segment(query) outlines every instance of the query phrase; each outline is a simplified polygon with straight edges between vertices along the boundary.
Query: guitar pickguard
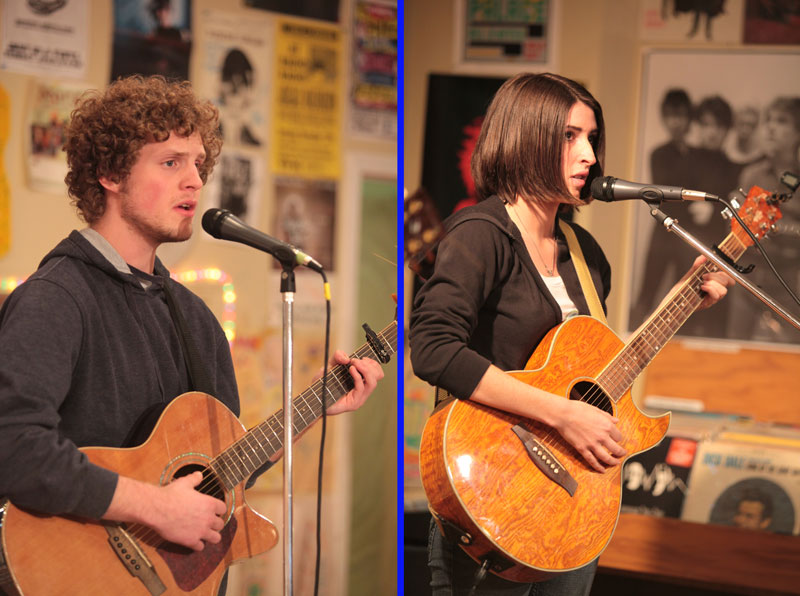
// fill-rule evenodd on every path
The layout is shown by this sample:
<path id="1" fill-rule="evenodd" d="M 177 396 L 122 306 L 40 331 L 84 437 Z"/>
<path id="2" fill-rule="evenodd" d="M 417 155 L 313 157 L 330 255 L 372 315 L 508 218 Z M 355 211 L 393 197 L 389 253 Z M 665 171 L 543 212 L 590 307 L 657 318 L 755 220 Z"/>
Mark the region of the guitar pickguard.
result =
<path id="1" fill-rule="evenodd" d="M 196 589 L 210 576 L 228 551 L 233 540 L 238 526 L 237 519 L 233 516 L 221 532 L 221 541 L 216 544 L 207 543 L 202 551 L 194 551 L 175 545 L 157 547 L 157 551 L 167 564 L 178 587 L 187 592 Z"/>

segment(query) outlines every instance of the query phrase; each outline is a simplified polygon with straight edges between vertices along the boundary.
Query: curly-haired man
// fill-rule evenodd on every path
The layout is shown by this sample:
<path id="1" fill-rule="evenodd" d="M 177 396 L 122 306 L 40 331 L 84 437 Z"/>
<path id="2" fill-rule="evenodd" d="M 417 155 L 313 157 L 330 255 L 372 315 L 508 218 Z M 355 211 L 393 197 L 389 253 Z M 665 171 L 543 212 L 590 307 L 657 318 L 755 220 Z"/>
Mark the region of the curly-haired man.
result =
<path id="1" fill-rule="evenodd" d="M 210 392 L 238 415 L 239 399 L 228 342 L 218 322 L 201 299 L 173 280 L 155 255 L 159 244 L 189 239 L 200 190 L 210 174 L 221 150 L 217 110 L 211 103 L 197 99 L 189 84 L 135 76 L 117 81 L 103 91 L 88 92 L 78 102 L 67 131 L 68 191 L 87 228 L 72 232 L 44 258 L 38 270 L 6 300 L 0 312 L 0 493 L 18 506 L 41 512 L 145 524 L 166 540 L 197 550 L 220 541 L 226 507 L 222 501 L 193 489 L 203 478 L 199 471 L 162 486 L 144 483 L 90 463 L 77 446 L 126 446 L 144 417 L 195 386 L 169 306 L 181 311 L 195 344 L 200 348 Z M 355 388 L 330 409 L 330 414 L 355 409 L 363 403 L 383 373 L 376 362 L 366 359 L 349 362 Z M 343 365 L 350 361 L 339 351 L 334 358 Z"/>

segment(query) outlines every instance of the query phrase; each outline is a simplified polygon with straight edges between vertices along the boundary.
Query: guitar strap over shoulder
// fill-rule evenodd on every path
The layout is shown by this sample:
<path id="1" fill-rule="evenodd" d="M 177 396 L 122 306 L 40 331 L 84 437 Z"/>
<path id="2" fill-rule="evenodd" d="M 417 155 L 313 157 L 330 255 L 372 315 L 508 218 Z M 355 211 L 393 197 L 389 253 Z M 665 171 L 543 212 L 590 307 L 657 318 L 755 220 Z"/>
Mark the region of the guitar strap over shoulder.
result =
<path id="1" fill-rule="evenodd" d="M 576 235 L 571 226 L 564 220 L 560 218 L 559 225 L 566 238 L 572 260 L 575 266 L 578 277 L 592 316 L 602 322 L 606 324 L 606 318 L 594 284 L 592 280 L 581 248 Z"/>
<path id="2" fill-rule="evenodd" d="M 195 391 L 199 391 L 214 396 L 214 388 L 201 361 L 200 354 L 193 340 L 186 322 L 169 287 L 169 279 L 164 279 L 163 287 L 169 309 L 178 334 L 185 360 L 189 373 L 191 389 Z"/>

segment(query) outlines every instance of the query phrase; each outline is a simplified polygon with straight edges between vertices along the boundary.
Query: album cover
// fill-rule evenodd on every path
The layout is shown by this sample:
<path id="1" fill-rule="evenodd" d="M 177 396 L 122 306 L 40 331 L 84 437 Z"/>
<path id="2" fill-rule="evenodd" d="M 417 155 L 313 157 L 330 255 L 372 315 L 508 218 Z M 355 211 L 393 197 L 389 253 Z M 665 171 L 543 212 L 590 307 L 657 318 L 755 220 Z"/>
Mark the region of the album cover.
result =
<path id="1" fill-rule="evenodd" d="M 680 518 L 687 490 L 691 468 L 694 461 L 698 443 L 695 439 L 676 436 L 667 436 L 654 448 L 631 457 L 623 467 L 622 513 L 634 513 L 665 517 Z"/>
<path id="2" fill-rule="evenodd" d="M 800 451 L 789 446 L 749 441 L 718 440 L 701 443 L 689 478 L 688 489 L 681 518 L 687 521 L 727 525 L 786 534 L 798 534 L 800 503 Z"/>

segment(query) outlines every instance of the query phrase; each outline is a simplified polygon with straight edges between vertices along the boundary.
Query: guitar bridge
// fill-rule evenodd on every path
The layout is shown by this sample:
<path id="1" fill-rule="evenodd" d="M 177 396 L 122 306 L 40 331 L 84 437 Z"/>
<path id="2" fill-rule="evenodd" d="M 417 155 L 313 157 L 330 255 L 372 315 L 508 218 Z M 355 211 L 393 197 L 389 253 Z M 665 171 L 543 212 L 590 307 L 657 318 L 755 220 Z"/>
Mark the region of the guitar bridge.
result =
<path id="1" fill-rule="evenodd" d="M 166 591 L 166 588 L 158 576 L 152 564 L 131 535 L 121 526 L 113 525 L 104 525 L 109 536 L 109 543 L 126 569 L 135 577 L 140 580 L 152 596 L 158 596 Z"/>
<path id="2" fill-rule="evenodd" d="M 517 424 L 510 429 L 518 436 L 524 446 L 529 457 L 538 468 L 550 479 L 558 485 L 565 489 L 572 498 L 577 488 L 577 482 L 549 449 L 539 442 L 532 433 L 519 424 Z"/>

